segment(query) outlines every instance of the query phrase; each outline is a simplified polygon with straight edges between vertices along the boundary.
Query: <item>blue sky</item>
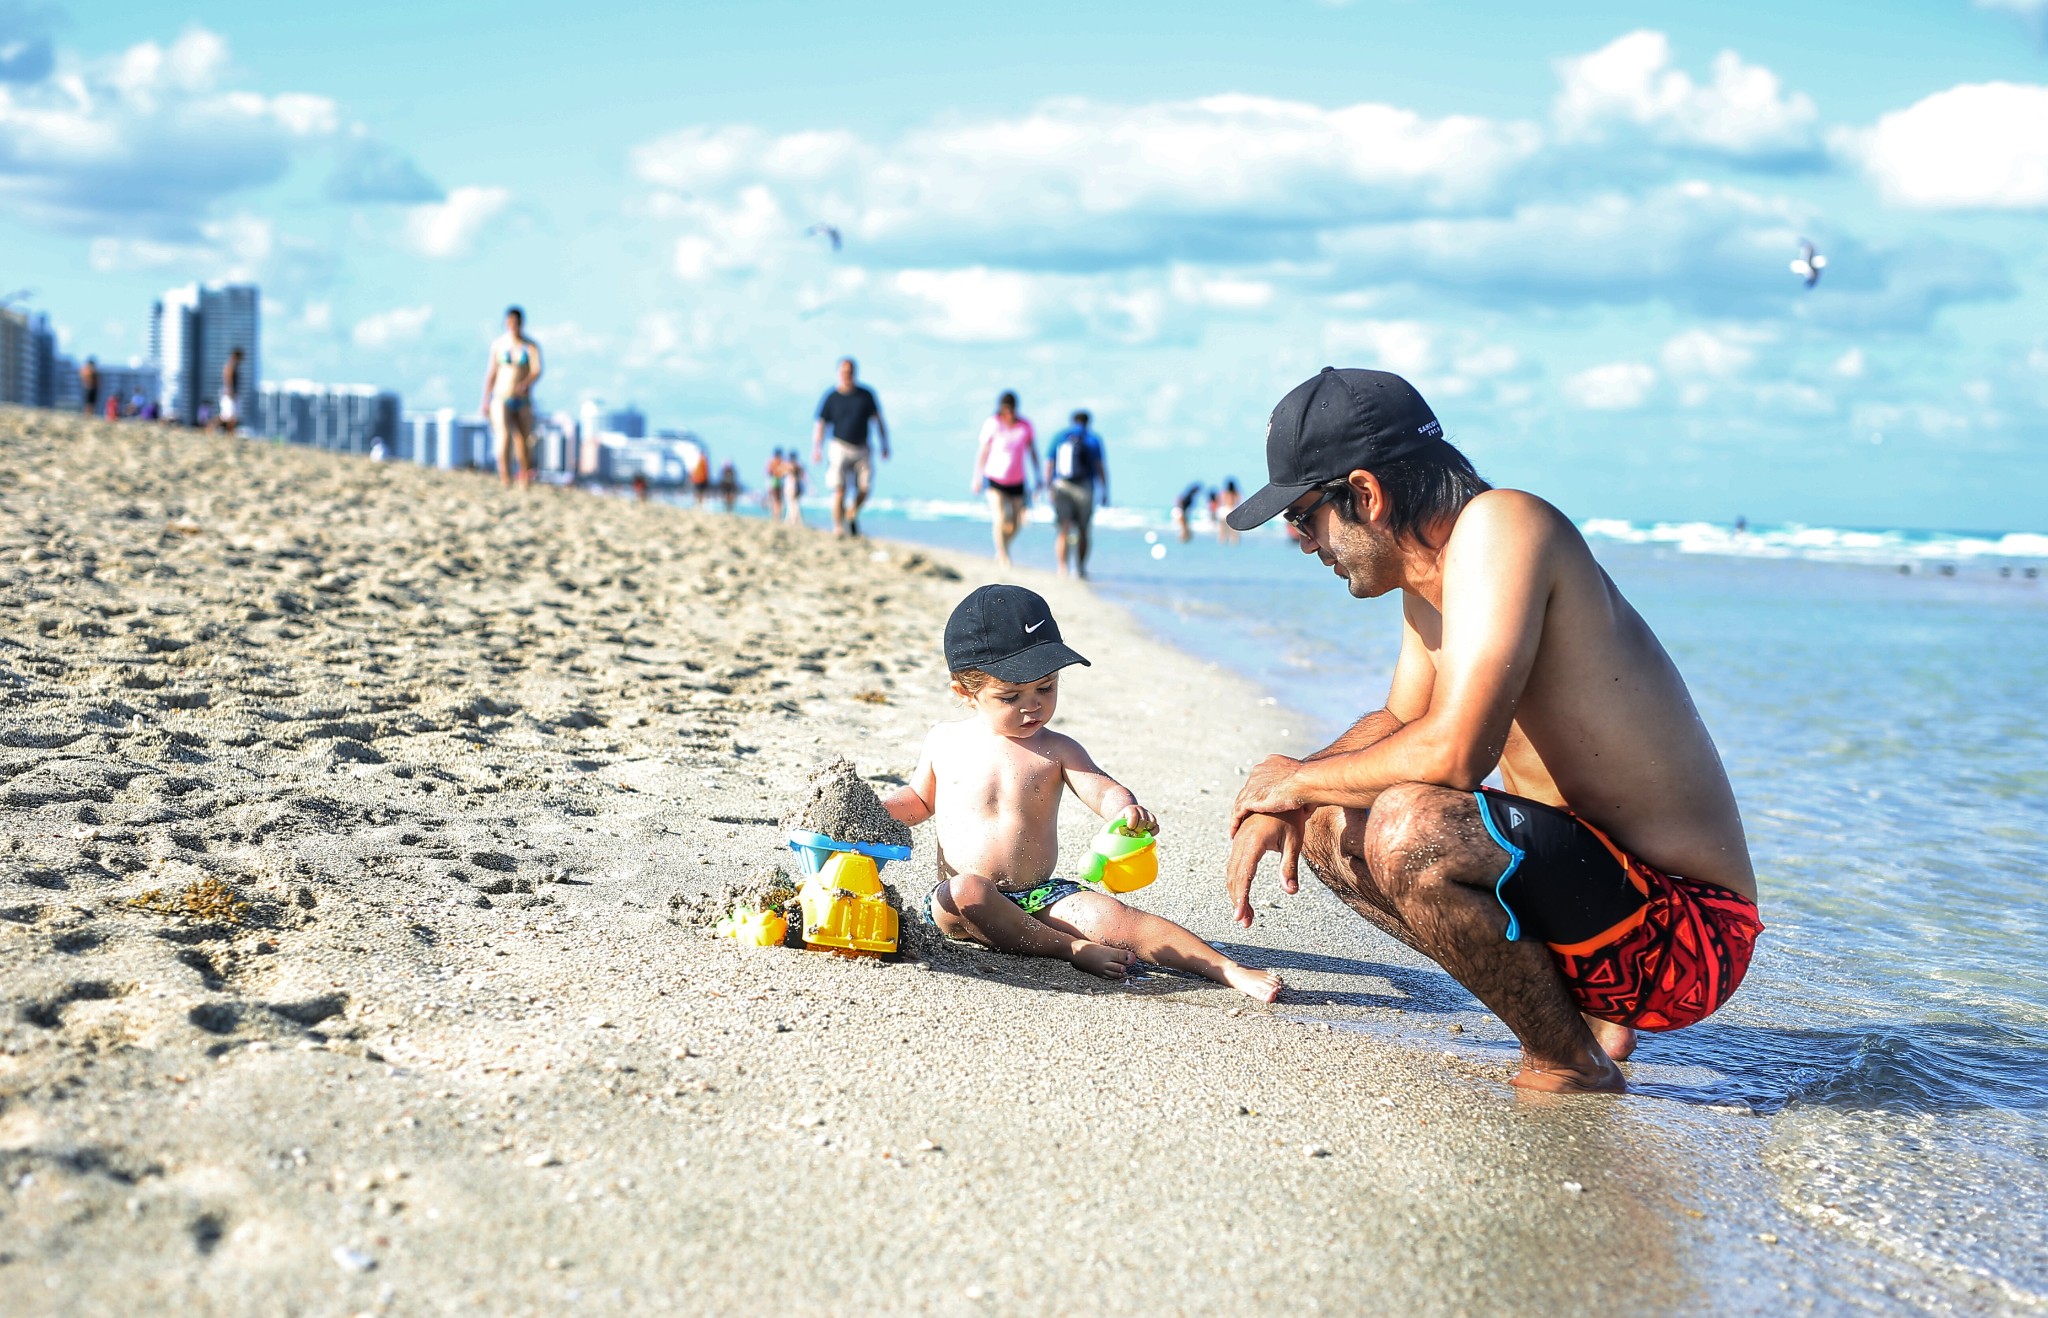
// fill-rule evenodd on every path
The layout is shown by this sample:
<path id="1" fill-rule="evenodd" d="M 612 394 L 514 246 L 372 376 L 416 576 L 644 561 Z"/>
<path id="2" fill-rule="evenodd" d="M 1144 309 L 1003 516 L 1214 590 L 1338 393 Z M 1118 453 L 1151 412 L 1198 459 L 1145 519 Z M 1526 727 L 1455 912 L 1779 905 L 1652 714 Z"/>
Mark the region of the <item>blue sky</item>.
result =
<path id="1" fill-rule="evenodd" d="M 801 439 L 836 354 L 857 354 L 900 439 L 885 487 L 899 494 L 964 495 L 974 431 L 1000 389 L 1016 389 L 1043 430 L 1087 405 L 1108 437 L 1121 501 L 1164 503 L 1187 479 L 1258 476 L 1265 414 L 1287 388 L 1328 361 L 1408 373 L 1492 479 L 1540 491 L 1576 515 L 2048 529 L 2048 1 L 1570 6 L 1268 0 L 1258 5 L 1040 3 L 1024 11 L 930 4 L 684 6 L 657 13 L 534 5 L 0 4 L 0 285 L 33 287 L 76 351 L 118 360 L 142 352 L 149 299 L 190 278 L 253 277 L 265 287 L 264 374 L 393 385 L 414 405 L 473 406 L 498 310 L 520 301 L 551 362 L 543 406 L 633 401 L 755 467 L 770 445 Z M 1805 236 L 1832 256 L 1820 287 L 1806 292 L 1785 267 Z M 822 219 L 847 236 L 839 255 L 802 231 Z"/>

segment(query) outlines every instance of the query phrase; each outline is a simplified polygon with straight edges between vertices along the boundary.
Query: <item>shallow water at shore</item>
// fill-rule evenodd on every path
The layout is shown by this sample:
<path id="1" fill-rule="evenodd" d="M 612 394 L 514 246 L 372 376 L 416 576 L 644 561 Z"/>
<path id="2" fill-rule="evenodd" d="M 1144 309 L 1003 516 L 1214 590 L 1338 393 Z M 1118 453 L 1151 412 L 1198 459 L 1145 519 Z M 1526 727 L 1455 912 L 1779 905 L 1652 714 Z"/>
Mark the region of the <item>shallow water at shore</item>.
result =
<path id="1" fill-rule="evenodd" d="M 1916 1270 L 1981 1278 L 2018 1307 L 2048 1303 L 2048 996 L 2037 965 L 2048 926 L 2048 765 L 2048 584 L 1999 559 L 1963 560 L 1952 577 L 1924 558 L 1906 575 L 1892 562 L 1707 552 L 1680 539 L 1594 535 L 1596 553 L 1678 662 L 1730 768 L 1757 858 L 1767 930 L 1746 985 L 1725 1010 L 1696 1029 L 1646 1039 L 1633 1072 L 1638 1094 L 1691 1105 L 1743 1108 L 1770 1122 L 1766 1159 L 1783 1206 L 1810 1223 Z M 1273 536 L 1225 549 L 1204 536 L 1184 546 L 1146 530 L 1102 528 L 1094 565 L 1099 590 L 1130 605 L 1164 638 L 1255 679 L 1324 736 L 1382 698 L 1399 638 L 1393 601 L 1351 601 L 1338 582 Z M 869 514 L 871 534 L 985 553 L 985 523 Z M 1513 1045 L 1505 1031 L 1466 999 L 1466 1031 L 1455 1046 L 1488 1057 Z M 1016 546 L 1020 564 L 1050 567 L 1051 529 L 1033 524 Z M 1361 1020 L 1366 1031 L 1395 1038 L 1400 1029 Z M 1888 551 L 1914 538 L 1893 532 Z"/>

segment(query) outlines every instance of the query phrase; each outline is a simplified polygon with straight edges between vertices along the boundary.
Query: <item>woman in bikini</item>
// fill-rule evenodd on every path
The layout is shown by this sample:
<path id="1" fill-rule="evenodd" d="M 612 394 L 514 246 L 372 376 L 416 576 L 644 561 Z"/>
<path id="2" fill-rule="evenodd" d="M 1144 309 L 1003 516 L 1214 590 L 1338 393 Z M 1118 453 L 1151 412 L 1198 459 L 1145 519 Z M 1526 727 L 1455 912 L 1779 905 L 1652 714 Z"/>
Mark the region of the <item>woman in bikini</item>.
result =
<path id="1" fill-rule="evenodd" d="M 977 494 L 986 489 L 993 517 L 993 537 L 997 565 L 1010 568 L 1009 546 L 1023 523 L 1028 500 L 1027 483 L 1036 477 L 1041 466 L 1036 449 L 1034 432 L 1030 422 L 1017 414 L 1018 400 L 1013 392 L 1002 393 L 995 415 L 985 421 L 979 436 L 979 449 L 975 465 L 974 489 Z"/>
<path id="2" fill-rule="evenodd" d="M 523 335 L 523 311 L 515 305 L 505 312 L 505 333 L 493 341 L 484 389 L 484 412 L 495 437 L 498 470 L 503 484 L 510 486 L 514 481 L 513 468 L 516 461 L 519 484 L 530 487 L 535 477 L 533 446 L 534 423 L 532 389 L 543 372 L 540 345 Z"/>

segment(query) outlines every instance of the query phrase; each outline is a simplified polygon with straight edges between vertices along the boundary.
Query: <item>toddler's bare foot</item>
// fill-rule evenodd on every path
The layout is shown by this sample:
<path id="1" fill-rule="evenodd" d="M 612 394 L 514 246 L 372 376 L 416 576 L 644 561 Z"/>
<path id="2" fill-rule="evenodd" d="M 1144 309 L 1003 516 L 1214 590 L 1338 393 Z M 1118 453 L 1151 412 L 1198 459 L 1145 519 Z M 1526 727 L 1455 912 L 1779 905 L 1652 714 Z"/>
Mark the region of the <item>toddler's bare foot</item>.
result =
<path id="1" fill-rule="evenodd" d="M 1125 949 L 1077 939 L 1069 957 L 1072 964 L 1086 972 L 1110 979 L 1122 978 L 1136 961 L 1135 954 Z"/>
<path id="2" fill-rule="evenodd" d="M 1231 987 L 1263 1003 L 1270 1003 L 1276 1000 L 1284 985 L 1276 972 L 1247 967 L 1234 962 L 1228 962 L 1224 970 L 1224 980 Z"/>

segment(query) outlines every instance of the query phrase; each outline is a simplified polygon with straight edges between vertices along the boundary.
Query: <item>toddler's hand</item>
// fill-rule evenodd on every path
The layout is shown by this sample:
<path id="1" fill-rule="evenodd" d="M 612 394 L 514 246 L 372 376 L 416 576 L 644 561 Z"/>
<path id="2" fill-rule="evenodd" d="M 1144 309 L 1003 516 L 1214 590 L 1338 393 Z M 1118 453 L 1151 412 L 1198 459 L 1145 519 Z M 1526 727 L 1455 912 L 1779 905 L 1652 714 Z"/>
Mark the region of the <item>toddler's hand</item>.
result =
<path id="1" fill-rule="evenodd" d="M 1141 805 L 1134 803 L 1123 811 L 1119 818 L 1127 829 L 1156 835 L 1158 831 L 1158 822 L 1151 812 Z"/>

